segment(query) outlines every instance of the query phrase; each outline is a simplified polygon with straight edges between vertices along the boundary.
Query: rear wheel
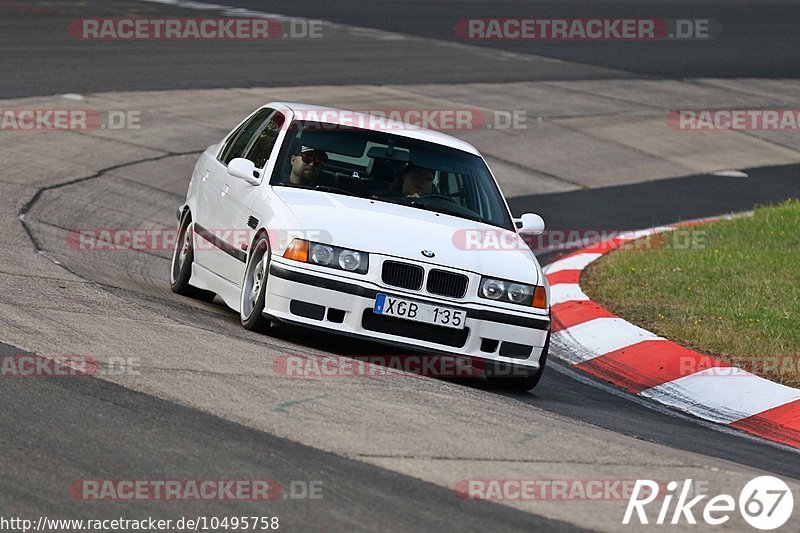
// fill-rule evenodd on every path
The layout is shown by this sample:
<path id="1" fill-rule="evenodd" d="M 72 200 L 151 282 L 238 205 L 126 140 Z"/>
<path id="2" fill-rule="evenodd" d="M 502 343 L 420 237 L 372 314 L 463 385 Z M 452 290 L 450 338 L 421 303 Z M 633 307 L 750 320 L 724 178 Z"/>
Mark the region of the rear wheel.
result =
<path id="1" fill-rule="evenodd" d="M 242 289 L 240 305 L 240 317 L 242 325 L 248 330 L 264 332 L 269 328 L 271 322 L 262 315 L 265 306 L 266 296 L 266 286 L 270 255 L 269 244 L 266 236 L 260 235 L 255 241 L 251 249 L 246 266 Z"/>
<path id="2" fill-rule="evenodd" d="M 195 287 L 189 284 L 194 256 L 192 235 L 193 231 L 190 212 L 186 211 L 182 217 L 177 235 L 171 263 L 170 278 L 171 290 L 175 293 L 206 301 L 214 300 L 215 293 Z"/>
<path id="3" fill-rule="evenodd" d="M 529 391 L 536 387 L 540 380 L 545 368 L 549 350 L 550 334 L 548 331 L 545 343 L 540 356 L 538 370 L 532 371 L 518 365 L 496 362 L 491 364 L 487 364 L 486 373 L 487 379 L 490 385 L 500 388 L 519 391 Z"/>

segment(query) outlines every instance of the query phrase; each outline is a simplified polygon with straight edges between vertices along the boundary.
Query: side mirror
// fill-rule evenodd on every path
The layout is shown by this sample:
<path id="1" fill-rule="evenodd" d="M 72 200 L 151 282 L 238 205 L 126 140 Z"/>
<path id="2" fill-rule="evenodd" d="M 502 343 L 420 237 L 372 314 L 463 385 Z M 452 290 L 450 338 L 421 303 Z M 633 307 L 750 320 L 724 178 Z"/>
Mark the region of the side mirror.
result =
<path id="1" fill-rule="evenodd" d="M 231 160 L 227 167 L 227 170 L 230 175 L 244 180 L 252 185 L 258 185 L 260 182 L 260 173 L 255 167 L 253 162 L 244 158 L 236 158 Z"/>
<path id="2" fill-rule="evenodd" d="M 531 213 L 525 213 L 518 219 L 514 219 L 514 223 L 519 233 L 530 233 L 536 235 L 544 234 L 545 227 L 545 223 L 541 216 Z"/>

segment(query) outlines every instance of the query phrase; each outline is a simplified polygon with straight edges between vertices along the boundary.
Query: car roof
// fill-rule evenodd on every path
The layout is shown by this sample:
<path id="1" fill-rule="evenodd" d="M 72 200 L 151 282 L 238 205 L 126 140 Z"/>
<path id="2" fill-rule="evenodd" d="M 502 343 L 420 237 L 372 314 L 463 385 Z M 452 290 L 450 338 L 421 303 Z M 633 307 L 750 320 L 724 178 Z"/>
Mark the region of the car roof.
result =
<path id="1" fill-rule="evenodd" d="M 435 143 L 457 149 L 480 156 L 478 150 L 470 144 L 458 138 L 433 130 L 394 120 L 385 119 L 386 127 L 392 129 L 394 134 L 414 139 Z M 320 122 L 353 126 L 354 120 L 369 119 L 369 115 L 354 111 L 322 106 L 292 102 L 270 102 L 265 107 L 285 106 L 295 114 L 317 117 Z"/>

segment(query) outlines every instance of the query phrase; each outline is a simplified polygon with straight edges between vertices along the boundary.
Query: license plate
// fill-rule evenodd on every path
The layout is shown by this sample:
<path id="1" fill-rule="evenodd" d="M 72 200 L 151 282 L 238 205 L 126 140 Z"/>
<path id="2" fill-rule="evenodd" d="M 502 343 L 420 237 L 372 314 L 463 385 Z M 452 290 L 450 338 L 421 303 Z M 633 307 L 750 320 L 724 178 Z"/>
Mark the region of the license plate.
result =
<path id="1" fill-rule="evenodd" d="M 375 314 L 387 315 L 414 321 L 437 325 L 457 329 L 465 328 L 466 311 L 398 298 L 378 293 L 373 310 Z"/>

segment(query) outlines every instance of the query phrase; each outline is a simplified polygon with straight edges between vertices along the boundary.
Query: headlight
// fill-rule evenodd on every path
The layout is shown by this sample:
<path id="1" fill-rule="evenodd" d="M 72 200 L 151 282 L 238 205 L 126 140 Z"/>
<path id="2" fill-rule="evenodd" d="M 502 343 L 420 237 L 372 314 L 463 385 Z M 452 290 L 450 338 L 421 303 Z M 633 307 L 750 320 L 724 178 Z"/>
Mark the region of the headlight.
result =
<path id="1" fill-rule="evenodd" d="M 360 252 L 344 249 L 339 254 L 338 263 L 341 268 L 348 271 L 356 271 L 362 264 L 362 255 Z"/>
<path id="2" fill-rule="evenodd" d="M 505 295 L 506 291 L 505 283 L 501 281 L 488 278 L 483 278 L 481 285 L 481 295 L 486 298 L 494 300 L 499 300 Z"/>
<path id="3" fill-rule="evenodd" d="M 333 247 L 321 244 L 314 243 L 310 245 L 310 262 L 323 265 L 330 266 L 333 261 L 335 254 Z"/>
<path id="4" fill-rule="evenodd" d="M 508 286 L 507 292 L 507 296 L 510 301 L 514 303 L 522 304 L 526 303 L 533 293 L 533 288 L 532 286 L 515 283 L 513 283 Z"/>
<path id="5" fill-rule="evenodd" d="M 282 256 L 285 258 L 358 273 L 365 274 L 368 269 L 368 257 L 367 253 L 319 243 L 310 242 L 295 238 Z"/>
<path id="6" fill-rule="evenodd" d="M 479 292 L 479 296 L 483 298 L 499 301 L 504 301 L 516 304 L 535 307 L 543 309 L 547 309 L 546 294 L 546 289 L 542 286 L 536 286 L 484 277 L 481 281 Z"/>

